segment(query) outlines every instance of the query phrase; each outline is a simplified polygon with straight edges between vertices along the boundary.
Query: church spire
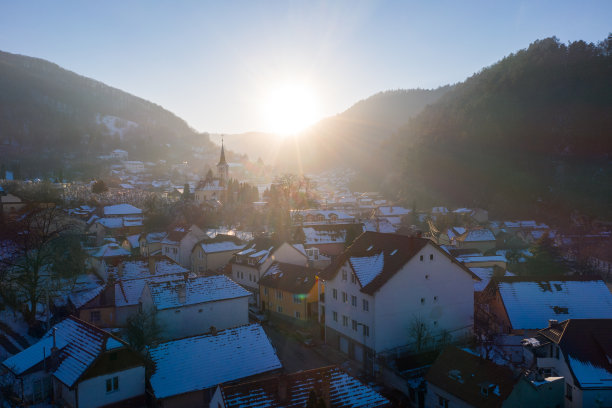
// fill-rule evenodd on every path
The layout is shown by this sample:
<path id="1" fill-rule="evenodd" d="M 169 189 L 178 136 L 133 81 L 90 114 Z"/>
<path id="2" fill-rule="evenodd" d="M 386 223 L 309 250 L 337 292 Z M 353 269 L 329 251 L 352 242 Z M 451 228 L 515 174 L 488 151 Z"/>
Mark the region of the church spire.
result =
<path id="1" fill-rule="evenodd" d="M 226 162 L 224 150 L 223 137 L 222 140 L 222 146 L 220 155 L 220 159 L 218 164 L 217 166 L 224 164 L 228 164 Z"/>
<path id="2" fill-rule="evenodd" d="M 226 162 L 224 150 L 223 137 L 222 140 L 222 146 L 221 150 L 219 163 L 217 165 L 217 175 L 220 180 L 224 183 L 228 180 L 229 176 L 229 166 L 227 162 Z"/>

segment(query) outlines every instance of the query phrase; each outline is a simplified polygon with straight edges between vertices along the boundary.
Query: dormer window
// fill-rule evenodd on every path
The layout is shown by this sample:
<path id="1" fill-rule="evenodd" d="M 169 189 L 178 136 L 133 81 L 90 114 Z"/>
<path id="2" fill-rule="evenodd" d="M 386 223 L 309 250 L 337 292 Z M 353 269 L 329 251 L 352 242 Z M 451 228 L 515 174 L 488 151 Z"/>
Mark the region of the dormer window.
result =
<path id="1" fill-rule="evenodd" d="M 347 272 L 346 270 L 342 270 L 342 280 L 345 281 L 347 280 Z"/>

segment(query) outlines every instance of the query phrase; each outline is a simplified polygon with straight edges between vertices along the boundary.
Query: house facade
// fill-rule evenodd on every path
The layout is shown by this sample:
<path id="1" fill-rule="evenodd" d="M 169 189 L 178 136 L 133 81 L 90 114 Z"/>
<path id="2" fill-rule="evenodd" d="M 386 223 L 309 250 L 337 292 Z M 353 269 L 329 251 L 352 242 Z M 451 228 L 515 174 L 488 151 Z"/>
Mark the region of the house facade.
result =
<path id="1" fill-rule="evenodd" d="M 191 268 L 192 272 L 200 275 L 213 274 L 227 265 L 235 253 L 240 251 L 246 247 L 246 244 L 232 236 L 217 235 L 214 239 L 205 239 L 197 243 L 194 247 L 191 256 Z"/>
<path id="2" fill-rule="evenodd" d="M 612 319 L 570 319 L 559 323 L 551 322 L 549 326 L 538 332 L 536 336 L 525 343 L 534 354 L 537 368 L 542 372 L 550 375 L 565 378 L 564 395 L 564 404 L 565 408 L 612 406 L 612 356 L 610 350 L 612 343 Z"/>
<path id="3" fill-rule="evenodd" d="M 141 300 L 143 310 L 151 310 L 155 312 L 162 331 L 162 338 L 167 339 L 173 339 L 205 333 L 209 332 L 214 329 L 219 330 L 248 324 L 248 299 L 250 293 L 223 274 L 209 277 L 199 277 L 161 282 L 148 282 L 143 289 Z"/>
<path id="4" fill-rule="evenodd" d="M 320 285 L 324 285 L 325 294 L 320 313 L 324 318 L 326 342 L 359 361 L 370 360 L 374 354 L 411 344 L 410 329 L 416 324 L 424 324 L 433 337 L 446 336 L 452 339 L 459 339 L 470 334 L 473 326 L 473 282 L 479 278 L 427 239 L 407 237 L 402 235 L 364 232 L 330 268 L 320 275 Z"/>
<path id="5" fill-rule="evenodd" d="M 111 405 L 123 406 L 145 404 L 145 371 L 143 358 L 136 352 L 130 349 L 125 342 L 98 328 L 71 316 L 56 325 L 38 342 L 21 352 L 6 360 L 2 364 L 10 373 L 14 393 L 25 403 L 38 403 L 51 400 L 68 407 L 99 407 Z"/>
<path id="6" fill-rule="evenodd" d="M 161 242 L 162 255 L 167 256 L 185 268 L 190 268 L 191 264 L 191 254 L 196 243 L 205 238 L 206 234 L 201 229 L 195 225 L 188 227 L 186 226 L 178 227 L 169 232 Z"/>
<path id="7" fill-rule="evenodd" d="M 318 311 L 318 295 L 315 270 L 304 266 L 278 262 L 274 262 L 266 271 L 259 283 L 261 304 L 262 311 L 268 311 L 274 316 L 301 323 L 306 322 L 317 317 Z"/>

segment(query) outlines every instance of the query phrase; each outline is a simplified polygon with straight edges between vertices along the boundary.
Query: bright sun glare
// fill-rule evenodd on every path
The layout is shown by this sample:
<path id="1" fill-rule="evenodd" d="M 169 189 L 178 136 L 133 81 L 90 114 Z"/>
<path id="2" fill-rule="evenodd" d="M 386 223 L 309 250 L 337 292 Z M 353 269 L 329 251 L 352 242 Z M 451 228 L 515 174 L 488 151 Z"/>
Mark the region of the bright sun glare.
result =
<path id="1" fill-rule="evenodd" d="M 302 130 L 313 123 L 318 119 L 317 114 L 317 107 L 315 95 L 313 89 L 305 83 L 295 82 L 286 82 L 271 89 L 264 102 L 264 113 L 268 128 L 273 132 L 283 136 L 294 134 Z"/>

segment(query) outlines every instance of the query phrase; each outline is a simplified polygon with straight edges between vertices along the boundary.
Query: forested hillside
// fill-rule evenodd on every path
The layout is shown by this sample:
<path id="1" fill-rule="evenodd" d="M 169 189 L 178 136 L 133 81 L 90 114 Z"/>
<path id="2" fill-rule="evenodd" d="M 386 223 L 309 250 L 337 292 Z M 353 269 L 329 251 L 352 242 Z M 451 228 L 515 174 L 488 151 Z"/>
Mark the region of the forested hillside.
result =
<path id="1" fill-rule="evenodd" d="M 389 142 L 384 151 L 393 159 L 391 168 L 379 160 L 377 177 L 386 178 L 386 189 L 409 201 L 418 200 L 424 205 L 439 202 L 460 206 L 482 206 L 507 215 L 534 214 L 534 210 L 546 215 L 563 214 L 575 209 L 594 214 L 612 216 L 612 35 L 598 44 L 588 44 L 582 41 L 562 44 L 555 37 L 541 40 L 485 69 L 457 85 L 404 126 Z"/>
<path id="2" fill-rule="evenodd" d="M 44 60 L 4 52 L 0 52 L 0 161 L 11 169 L 19 158 L 19 166 L 23 171 L 44 173 L 61 165 L 65 158 L 70 158 L 65 164 L 78 167 L 81 159 L 85 162 L 116 148 L 128 149 L 131 159 L 154 160 L 174 154 L 178 155 L 192 143 L 207 143 L 207 135 L 199 135 L 177 116 L 157 105 L 94 80 L 76 74 Z"/>

